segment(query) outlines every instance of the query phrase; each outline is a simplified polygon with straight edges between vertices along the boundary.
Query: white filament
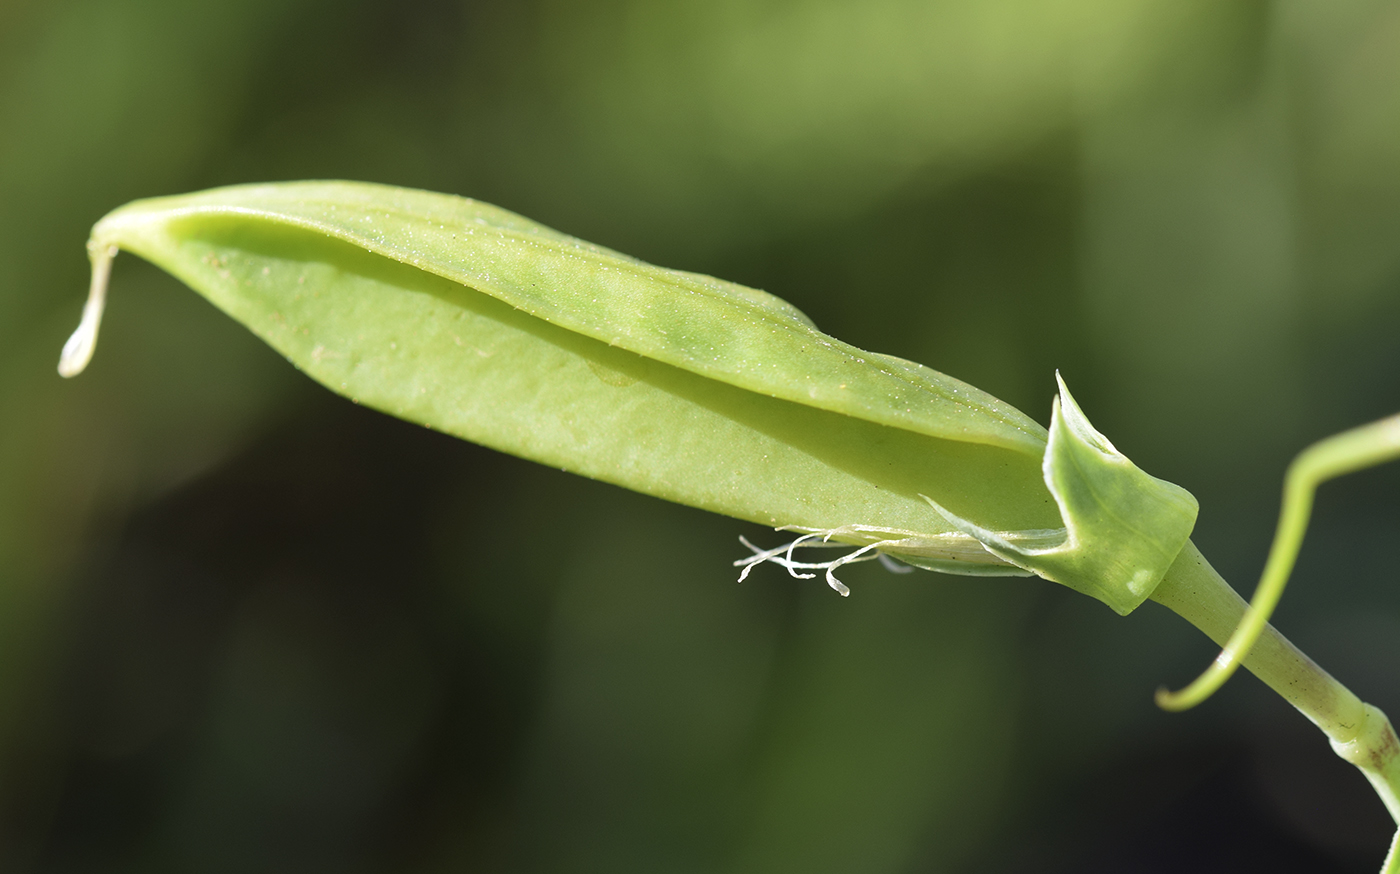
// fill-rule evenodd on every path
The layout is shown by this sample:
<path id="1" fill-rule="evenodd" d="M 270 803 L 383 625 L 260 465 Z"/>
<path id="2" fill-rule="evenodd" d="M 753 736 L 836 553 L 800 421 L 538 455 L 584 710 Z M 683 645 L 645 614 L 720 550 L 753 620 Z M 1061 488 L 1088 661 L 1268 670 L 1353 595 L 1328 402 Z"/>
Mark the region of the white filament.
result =
<path id="1" fill-rule="evenodd" d="M 828 542 L 831 532 L 820 532 L 804 535 L 789 543 L 772 549 L 765 550 L 755 546 L 744 537 L 739 538 L 740 542 L 755 554 L 734 562 L 735 567 L 743 567 L 738 581 L 743 582 L 755 566 L 767 562 L 771 562 L 787 569 L 790 575 L 798 579 L 813 579 L 815 574 L 797 572 L 801 570 L 823 570 L 826 581 L 830 587 L 844 597 L 850 594 L 849 588 L 834 576 L 834 572 L 843 565 L 878 559 L 889 569 L 898 573 L 908 572 L 911 568 L 893 564 L 883 553 L 873 551 L 883 544 L 878 543 L 856 548 L 844 555 L 827 562 L 799 562 L 792 557 L 797 548 L 851 548 L 849 544 Z"/>
<path id="2" fill-rule="evenodd" d="M 118 246 L 89 247 L 92 266 L 90 292 L 84 307 L 80 324 L 64 345 L 58 367 L 59 374 L 66 378 L 75 376 L 82 372 L 92 358 L 103 313 L 112 260 L 117 253 Z"/>

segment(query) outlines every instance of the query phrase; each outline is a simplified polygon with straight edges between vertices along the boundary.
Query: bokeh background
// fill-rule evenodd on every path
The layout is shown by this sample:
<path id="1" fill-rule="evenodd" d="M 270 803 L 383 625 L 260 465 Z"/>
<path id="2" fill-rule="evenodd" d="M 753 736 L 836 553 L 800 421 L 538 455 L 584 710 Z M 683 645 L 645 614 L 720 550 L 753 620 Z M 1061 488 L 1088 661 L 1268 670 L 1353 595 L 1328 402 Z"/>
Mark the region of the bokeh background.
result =
<path id="1" fill-rule="evenodd" d="M 177 282 L 129 255 L 117 260 L 103 338 L 89 372 L 68 383 L 53 370 L 87 288 L 86 229 L 128 199 L 252 181 L 347 177 L 470 195 L 653 262 L 737 280 L 786 297 L 847 342 L 929 363 L 1047 420 L 1058 367 L 1098 426 L 1146 470 L 1189 487 L 1202 502 L 1195 542 L 1247 594 L 1263 562 L 1285 462 L 1307 442 L 1400 408 L 1400 4 L 1377 0 L 0 0 L 0 870 L 18 872 L 1118 872 L 1375 871 L 1392 832 L 1379 802 L 1307 722 L 1244 674 L 1198 711 L 1166 715 L 1150 703 L 1157 684 L 1183 684 L 1215 654 L 1203 636 L 1153 603 L 1126 619 L 1051 583 L 850 570 L 851 599 L 768 567 L 736 586 L 737 535 L 777 544 L 779 535 L 519 461 L 361 409 L 321 389 Z M 1400 716 L 1400 474 L 1395 465 L 1328 485 L 1278 626 L 1364 697 Z"/>

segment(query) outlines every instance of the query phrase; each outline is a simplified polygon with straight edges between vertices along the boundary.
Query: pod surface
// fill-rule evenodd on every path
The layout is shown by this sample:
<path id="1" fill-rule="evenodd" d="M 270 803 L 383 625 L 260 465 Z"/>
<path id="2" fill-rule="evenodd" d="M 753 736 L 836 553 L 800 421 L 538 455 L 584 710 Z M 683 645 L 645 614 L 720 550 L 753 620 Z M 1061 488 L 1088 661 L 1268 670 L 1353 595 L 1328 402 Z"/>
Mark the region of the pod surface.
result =
<path id="1" fill-rule="evenodd" d="M 799 310 L 774 295 L 706 276 L 661 268 L 560 233 L 487 203 L 449 195 L 366 183 L 306 182 L 230 187 L 181 196 L 138 201 L 114 211 L 94 228 L 94 238 L 122 235 L 123 226 L 221 216 L 311 230 L 478 290 L 550 323 L 647 357 L 741 388 L 931 436 L 1006 447 L 1038 455 L 1047 441 L 1045 429 L 1015 408 L 963 382 L 916 363 L 855 348 L 817 330 Z"/>
<path id="2" fill-rule="evenodd" d="M 97 223 L 91 244 L 97 256 L 119 246 L 167 269 L 262 337 L 315 379 L 362 404 L 507 452 L 674 501 L 770 525 L 822 530 L 857 525 L 935 536 L 962 536 L 920 496 L 993 529 L 1045 528 L 1061 524 L 1039 470 L 1046 432 L 1030 418 L 978 390 L 917 364 L 856 349 L 816 330 L 795 308 L 768 294 L 706 277 L 651 266 L 563 235 L 498 208 L 457 197 L 358 183 L 293 183 L 229 188 L 128 204 Z M 1001 562 L 988 554 L 969 563 L 982 573 Z"/>

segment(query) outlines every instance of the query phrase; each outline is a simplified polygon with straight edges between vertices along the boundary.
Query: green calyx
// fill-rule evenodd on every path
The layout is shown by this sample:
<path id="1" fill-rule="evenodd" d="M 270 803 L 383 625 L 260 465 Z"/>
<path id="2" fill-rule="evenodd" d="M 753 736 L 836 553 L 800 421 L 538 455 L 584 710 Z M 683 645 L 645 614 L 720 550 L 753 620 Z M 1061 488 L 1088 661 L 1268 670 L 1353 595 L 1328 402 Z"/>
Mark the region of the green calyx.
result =
<path id="1" fill-rule="evenodd" d="M 994 531 L 954 514 L 928 497 L 924 498 L 956 529 L 977 539 L 988 552 L 1014 565 L 1103 601 L 1122 616 L 1128 614 L 1149 597 L 1190 537 L 1198 511 L 1198 503 L 1186 489 L 1148 475 L 1123 455 L 1090 423 L 1057 372 L 1059 395 L 1054 404 L 1049 440 L 1042 462 L 1043 477 L 1065 524 L 1063 528 L 1014 531 Z"/>

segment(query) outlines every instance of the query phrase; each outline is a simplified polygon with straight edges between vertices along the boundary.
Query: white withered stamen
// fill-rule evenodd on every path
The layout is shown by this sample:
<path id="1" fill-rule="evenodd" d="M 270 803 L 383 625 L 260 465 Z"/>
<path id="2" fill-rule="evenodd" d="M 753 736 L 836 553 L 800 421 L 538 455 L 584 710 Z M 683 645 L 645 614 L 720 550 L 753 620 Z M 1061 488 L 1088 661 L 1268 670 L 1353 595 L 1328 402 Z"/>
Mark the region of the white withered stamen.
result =
<path id="1" fill-rule="evenodd" d="M 834 576 L 835 570 L 846 564 L 879 559 L 886 568 L 898 573 L 904 573 L 913 569 L 893 564 L 883 553 L 876 552 L 879 543 L 853 548 L 851 552 L 827 562 L 799 562 L 792 557 L 797 548 L 851 548 L 850 544 L 829 542 L 830 533 L 815 533 L 804 535 L 787 544 L 766 550 L 754 545 L 743 536 L 739 537 L 740 542 L 755 554 L 733 562 L 734 566 L 743 568 L 738 581 L 743 582 L 754 567 L 765 562 L 773 563 L 785 568 L 796 579 L 813 579 L 815 574 L 797 572 L 801 570 L 823 570 L 826 581 L 831 588 L 843 596 L 851 594 L 849 588 Z"/>

